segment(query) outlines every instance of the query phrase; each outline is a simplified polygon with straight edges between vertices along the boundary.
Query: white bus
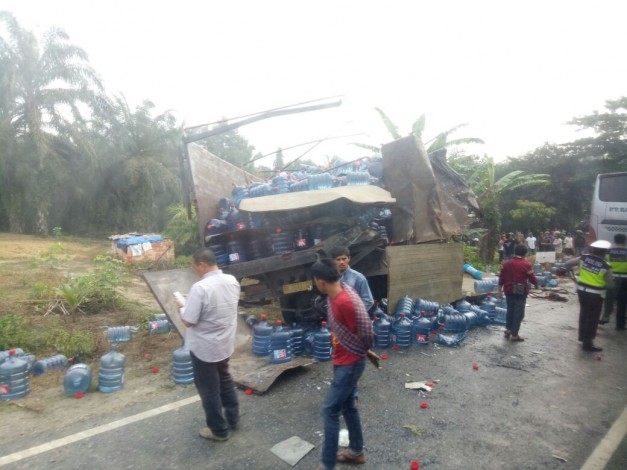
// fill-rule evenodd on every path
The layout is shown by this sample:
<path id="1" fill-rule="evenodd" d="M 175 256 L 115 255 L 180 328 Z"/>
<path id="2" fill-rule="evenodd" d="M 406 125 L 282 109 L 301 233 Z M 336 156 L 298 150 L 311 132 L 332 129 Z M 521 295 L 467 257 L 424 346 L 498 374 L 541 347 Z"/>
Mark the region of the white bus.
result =
<path id="1" fill-rule="evenodd" d="M 597 177 L 593 196 L 589 227 L 588 242 L 590 243 L 596 240 L 605 240 L 613 243 L 615 233 L 623 233 L 627 234 L 627 172 L 616 173 L 600 174 Z"/>

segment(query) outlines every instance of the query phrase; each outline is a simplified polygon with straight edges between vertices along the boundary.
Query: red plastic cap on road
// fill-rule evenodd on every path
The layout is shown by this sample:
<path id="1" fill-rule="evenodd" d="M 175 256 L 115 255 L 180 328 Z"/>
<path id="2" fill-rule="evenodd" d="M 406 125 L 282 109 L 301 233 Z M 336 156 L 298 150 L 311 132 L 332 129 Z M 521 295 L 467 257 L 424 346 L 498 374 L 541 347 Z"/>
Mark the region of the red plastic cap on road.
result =
<path id="1" fill-rule="evenodd" d="M 473 369 L 476 370 L 480 369 L 479 368 L 479 365 L 476 363 L 473 364 Z"/>
<path id="2" fill-rule="evenodd" d="M 386 360 L 388 359 L 388 354 L 385 353 L 381 355 L 381 359 Z"/>
<path id="3" fill-rule="evenodd" d="M 419 462 L 417 461 L 412 461 L 410 465 L 410 470 L 419 470 L 420 466 Z"/>
<path id="4" fill-rule="evenodd" d="M 153 374 L 154 372 L 155 374 L 159 372 L 159 367 L 153 367 L 152 370 Z"/>
<path id="5" fill-rule="evenodd" d="M 248 388 L 245 390 L 245 394 L 248 395 L 252 395 L 253 393 L 253 392 L 252 388 Z"/>
<path id="6" fill-rule="evenodd" d="M 77 392 L 75 395 L 76 400 L 77 399 L 80 399 L 84 397 L 84 393 L 80 392 Z"/>
<path id="7" fill-rule="evenodd" d="M 426 409 L 428 406 L 427 402 L 422 402 L 420 405 L 420 406 L 422 409 Z"/>

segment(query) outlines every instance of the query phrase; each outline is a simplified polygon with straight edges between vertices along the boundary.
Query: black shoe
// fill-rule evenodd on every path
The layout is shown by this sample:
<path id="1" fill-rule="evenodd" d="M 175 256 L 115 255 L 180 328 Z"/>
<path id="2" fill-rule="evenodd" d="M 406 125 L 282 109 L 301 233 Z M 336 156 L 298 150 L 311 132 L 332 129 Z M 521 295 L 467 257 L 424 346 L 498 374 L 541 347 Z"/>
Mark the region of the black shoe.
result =
<path id="1" fill-rule="evenodd" d="M 599 322 L 600 325 L 603 325 L 608 323 L 610 321 L 605 319 L 600 319 Z"/>
<path id="2" fill-rule="evenodd" d="M 590 352 L 599 352 L 603 350 L 603 348 L 594 346 L 595 345 L 592 344 L 588 345 L 583 345 L 582 349 L 585 351 Z"/>

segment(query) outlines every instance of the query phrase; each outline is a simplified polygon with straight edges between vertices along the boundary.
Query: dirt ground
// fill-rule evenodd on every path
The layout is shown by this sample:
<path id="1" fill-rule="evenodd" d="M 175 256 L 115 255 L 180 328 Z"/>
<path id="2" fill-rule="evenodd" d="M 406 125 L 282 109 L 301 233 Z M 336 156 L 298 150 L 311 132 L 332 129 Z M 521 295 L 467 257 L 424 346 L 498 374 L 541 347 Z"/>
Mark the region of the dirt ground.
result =
<path id="1" fill-rule="evenodd" d="M 147 398 L 155 398 L 172 390 L 174 385 L 170 377 L 172 352 L 180 346 L 181 340 L 175 330 L 167 334 L 151 335 L 140 325 L 153 313 L 160 313 L 161 309 L 138 273 L 131 275 L 123 287 L 123 297 L 136 305 L 131 311 L 122 311 L 91 315 L 78 315 L 73 319 L 57 316 L 63 322 L 68 322 L 68 327 L 93 331 L 97 336 L 97 348 L 95 357 L 85 362 L 92 367 L 92 393 L 97 382 L 98 358 L 110 349 L 101 326 L 140 326 L 139 333 L 129 343 L 121 343 L 120 350 L 126 357 L 125 388 L 134 390 L 133 394 L 110 394 L 90 393 L 80 400 L 64 395 L 62 371 L 51 371 L 39 377 L 30 376 L 30 394 L 20 400 L 0 402 L 0 441 L 18 428 L 26 435 L 35 427 L 40 431 L 63 428 L 80 421 L 103 415 L 108 415 Z M 96 255 L 110 255 L 111 249 L 110 242 L 84 239 L 45 239 L 23 235 L 0 233 L 0 317 L 9 314 L 21 315 L 30 323 L 45 328 L 54 315 L 44 316 L 42 311 L 35 312 L 29 297 L 33 283 L 42 280 L 58 281 L 68 276 L 84 274 L 93 268 Z M 40 354 L 54 354 L 56 351 L 45 351 Z M 155 367 L 160 370 L 156 373 L 152 372 Z"/>

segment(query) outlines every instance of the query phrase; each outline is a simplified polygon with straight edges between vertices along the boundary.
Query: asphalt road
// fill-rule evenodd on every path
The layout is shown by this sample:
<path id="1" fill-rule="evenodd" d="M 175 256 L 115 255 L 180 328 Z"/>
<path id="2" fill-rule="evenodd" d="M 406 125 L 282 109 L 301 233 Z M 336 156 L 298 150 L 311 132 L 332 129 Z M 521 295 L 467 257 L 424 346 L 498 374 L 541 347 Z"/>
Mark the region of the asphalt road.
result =
<path id="1" fill-rule="evenodd" d="M 421 469 L 580 469 L 627 406 L 627 333 L 615 331 L 610 324 L 600 328 L 597 344 L 605 348 L 601 355 L 584 353 L 577 341 L 578 304 L 575 295 L 569 295 L 567 303 L 530 299 L 521 333 L 528 341 L 513 344 L 503 338 L 501 327 L 474 328 L 460 347 L 426 346 L 399 352 L 387 349 L 388 358 L 380 372 L 369 366 L 361 382 L 359 401 L 369 461 L 363 469 L 408 469 L 412 460 L 419 460 Z M 193 387 L 178 387 L 166 398 L 134 405 L 120 414 L 90 420 L 54 433 L 15 434 L 15 439 L 0 443 L 0 459 L 16 452 L 92 430 L 166 405 L 173 409 L 5 465 L 9 469 L 83 469 L 88 468 L 151 469 L 201 468 L 220 469 L 287 469 L 291 467 L 269 452 L 272 446 L 295 435 L 317 446 L 293 468 L 312 469 L 319 460 L 323 426 L 319 410 L 332 375 L 330 363 L 284 374 L 263 397 L 239 394 L 242 412 L 241 428 L 225 443 L 211 443 L 197 436 L 204 417 Z M 627 469 L 627 443 L 624 434 L 620 446 L 604 468 L 611 470 Z M 404 389 L 406 381 L 439 380 L 430 393 Z M 191 397 L 192 403 L 180 406 L 179 401 Z M 429 405 L 425 410 L 419 406 L 423 401 Z M 415 434 L 404 425 L 414 426 Z M 127 389 L 117 393 L 133 393 Z"/>

